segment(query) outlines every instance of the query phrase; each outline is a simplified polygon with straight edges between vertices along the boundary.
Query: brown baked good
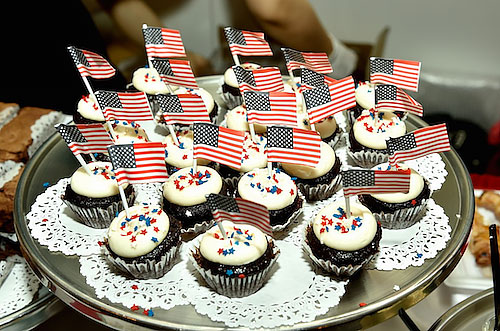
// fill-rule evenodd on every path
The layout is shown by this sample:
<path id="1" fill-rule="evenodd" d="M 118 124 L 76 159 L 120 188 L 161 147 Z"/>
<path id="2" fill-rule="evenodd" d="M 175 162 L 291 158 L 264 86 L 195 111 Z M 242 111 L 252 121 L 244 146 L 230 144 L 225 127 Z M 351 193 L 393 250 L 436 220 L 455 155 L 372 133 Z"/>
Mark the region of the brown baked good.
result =
<path id="1" fill-rule="evenodd" d="M 489 234 L 489 225 L 485 224 L 483 215 L 480 214 L 477 208 L 479 206 L 490 210 L 495 213 L 497 220 L 500 219 L 500 194 L 492 191 L 485 191 L 480 197 L 475 199 L 476 205 L 473 224 L 469 242 L 469 249 L 474 256 L 477 264 L 480 266 L 487 266 L 491 265 L 491 258 Z M 500 248 L 500 240 L 499 227 L 497 227 L 497 239 Z"/>
<path id="2" fill-rule="evenodd" d="M 0 128 L 2 127 L 16 116 L 19 110 L 19 105 L 15 103 L 8 103 L 0 102 Z"/>
<path id="3" fill-rule="evenodd" d="M 18 174 L 14 177 L 8 182 L 4 184 L 2 188 L 0 188 L 0 232 L 14 232 L 13 216 L 14 204 L 14 199 L 17 186 L 20 177 L 24 169 L 24 164 L 20 169 Z"/>
<path id="4" fill-rule="evenodd" d="M 28 147 L 32 144 L 31 131 L 31 127 L 40 117 L 53 111 L 54 110 L 32 107 L 24 107 L 19 110 L 19 114 L 0 129 L 0 162 L 11 160 L 18 162 L 26 162 L 28 159 Z"/>

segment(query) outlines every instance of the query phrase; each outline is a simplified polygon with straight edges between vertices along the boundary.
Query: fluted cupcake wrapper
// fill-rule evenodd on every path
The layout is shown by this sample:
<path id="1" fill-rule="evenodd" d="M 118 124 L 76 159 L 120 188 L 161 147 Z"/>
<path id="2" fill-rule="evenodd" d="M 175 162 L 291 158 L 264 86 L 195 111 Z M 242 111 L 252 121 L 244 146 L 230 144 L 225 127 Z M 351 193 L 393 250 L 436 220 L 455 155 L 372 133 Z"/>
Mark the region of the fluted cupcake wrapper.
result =
<path id="1" fill-rule="evenodd" d="M 212 220 L 199 223 L 196 223 L 193 227 L 186 229 L 182 228 L 181 230 L 181 234 L 198 234 L 206 231 L 212 227 L 215 223 L 215 222 L 212 218 Z"/>
<path id="2" fill-rule="evenodd" d="M 194 252 L 190 252 L 189 257 L 195 268 L 211 288 L 220 294 L 229 297 L 244 297 L 252 294 L 258 291 L 263 286 L 267 279 L 267 277 L 270 272 L 280 253 L 280 250 L 274 245 L 273 252 L 274 256 L 267 267 L 257 273 L 240 278 L 241 277 L 231 277 L 224 275 L 214 274 L 208 269 L 202 269 L 193 257 Z"/>
<path id="3" fill-rule="evenodd" d="M 317 201 L 324 200 L 332 196 L 340 189 L 341 185 L 341 176 L 336 176 L 329 184 L 309 185 L 310 184 L 297 183 L 297 186 L 307 201 Z"/>
<path id="4" fill-rule="evenodd" d="M 105 245 L 102 245 L 105 258 L 118 269 L 133 276 L 134 278 L 141 279 L 152 279 L 161 277 L 171 269 L 178 253 L 181 242 L 179 241 L 178 245 L 172 247 L 167 253 L 163 255 L 159 261 L 151 260 L 140 262 L 128 263 L 119 257 L 113 257 Z"/>
<path id="5" fill-rule="evenodd" d="M 300 201 L 300 207 L 295 211 L 292 214 L 286 222 L 282 224 L 272 225 L 271 228 L 273 232 L 277 232 L 285 230 L 288 226 L 296 220 L 297 220 L 300 215 L 302 214 L 303 210 L 303 206 L 305 197 L 304 196 L 300 190 L 298 190 L 298 193 Z"/>
<path id="6" fill-rule="evenodd" d="M 382 212 L 378 213 L 373 213 L 376 220 L 380 223 L 383 228 L 390 229 L 404 229 L 410 227 L 416 223 L 420 218 L 425 211 L 427 207 L 428 199 L 423 199 L 419 205 L 414 206 L 400 209 L 392 213 L 386 213 Z"/>
<path id="7" fill-rule="evenodd" d="M 329 141 L 328 142 L 327 144 L 334 149 L 335 149 L 335 147 L 340 140 L 342 136 L 342 132 L 337 132 L 339 133 L 334 133 L 335 135 L 333 139 Z"/>
<path id="8" fill-rule="evenodd" d="M 92 207 L 94 208 L 86 207 L 80 207 L 65 199 L 62 199 L 65 204 L 75 213 L 80 221 L 84 224 L 90 227 L 99 229 L 103 229 L 108 227 L 115 216 L 124 209 L 123 203 L 121 201 L 113 202 L 106 208 Z M 132 192 L 127 198 L 128 205 L 132 205 L 135 199 L 135 192 Z"/>
<path id="9" fill-rule="evenodd" d="M 220 94 L 222 100 L 226 106 L 227 109 L 230 110 L 242 104 L 243 103 L 243 99 L 242 96 L 236 96 L 231 94 L 227 92 Z"/>
<path id="10" fill-rule="evenodd" d="M 358 166 L 366 168 L 371 168 L 378 164 L 387 162 L 389 155 L 385 153 L 381 152 L 369 151 L 357 151 L 355 152 L 351 151 L 350 146 L 348 146 L 347 154 L 353 159 Z"/>

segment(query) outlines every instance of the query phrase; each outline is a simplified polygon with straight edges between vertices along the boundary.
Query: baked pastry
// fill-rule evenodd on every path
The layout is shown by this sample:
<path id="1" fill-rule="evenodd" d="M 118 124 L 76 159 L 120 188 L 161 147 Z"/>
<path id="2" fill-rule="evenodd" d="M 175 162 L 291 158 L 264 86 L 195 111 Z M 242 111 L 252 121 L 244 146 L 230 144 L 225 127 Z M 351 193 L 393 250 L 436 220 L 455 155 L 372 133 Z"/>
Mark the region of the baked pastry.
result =
<path id="1" fill-rule="evenodd" d="M 12 162 L 12 170 L 8 179 L 3 185 L 0 189 L 0 232 L 5 232 L 14 233 L 13 213 L 14 209 L 14 202 L 17 185 L 21 175 L 24 169 L 24 165 L 21 163 L 15 163 L 11 161 L 6 162 Z"/>
<path id="2" fill-rule="evenodd" d="M 115 144 L 125 144 L 142 143 L 150 141 L 145 130 L 136 122 L 131 122 L 115 120 L 111 122 L 112 124 L 114 134 L 113 139 Z"/>
<path id="3" fill-rule="evenodd" d="M 349 133 L 348 142 L 348 153 L 358 166 L 370 168 L 374 166 L 388 161 L 389 154 L 386 143 L 386 139 L 390 137 L 395 138 L 406 134 L 406 125 L 398 116 L 391 112 L 380 112 L 374 113 L 367 110 L 363 110 L 362 114 L 355 120 Z"/>
<path id="4" fill-rule="evenodd" d="M 82 97 L 79 101 L 77 107 L 77 111 L 73 115 L 73 122 L 76 124 L 84 124 L 101 123 L 105 123 L 105 119 L 103 113 L 100 109 L 93 95 L 82 96 Z"/>
<path id="5" fill-rule="evenodd" d="M 212 168 L 204 166 L 197 166 L 196 172 L 190 167 L 180 169 L 169 177 L 163 186 L 163 208 L 172 218 L 181 221 L 183 232 L 200 232 L 206 230 L 213 222 L 213 218 L 205 196 L 211 193 L 227 195 L 227 185 L 223 182 L 221 177 L 217 171 Z"/>
<path id="6" fill-rule="evenodd" d="M 318 164 L 314 167 L 285 163 L 281 163 L 281 166 L 286 173 L 292 177 L 296 177 L 295 182 L 307 201 L 316 201 L 326 199 L 330 197 L 340 188 L 341 180 L 340 171 L 341 163 L 339 159 L 335 154 L 334 149 L 325 142 L 321 142 L 321 157 Z"/>
<path id="7" fill-rule="evenodd" d="M 14 103 L 8 103 L 0 102 L 0 129 L 11 120 L 18 114 L 20 108 L 18 104 Z"/>
<path id="8" fill-rule="evenodd" d="M 232 109 L 242 104 L 243 102 L 237 79 L 232 67 L 230 67 L 224 72 L 223 79 L 223 83 L 221 87 L 222 92 L 221 97 L 226 106 L 227 109 Z M 244 63 L 240 66 L 247 70 L 253 70 L 261 68 L 261 66 L 257 64 L 253 63 Z"/>
<path id="9" fill-rule="evenodd" d="M 250 131 L 249 122 L 248 124 L 246 108 L 242 104 L 232 109 L 227 112 L 225 116 L 225 126 L 228 128 L 240 131 Z M 265 133 L 267 129 L 265 125 L 254 123 L 254 131 L 257 133 Z"/>
<path id="10" fill-rule="evenodd" d="M 220 294 L 230 297 L 244 297 L 256 292 L 263 286 L 279 255 L 279 250 L 275 245 L 273 240 L 251 225 L 239 224 L 223 220 L 222 225 L 229 239 L 224 238 L 218 226 L 213 227 L 201 236 L 199 244 L 191 254 L 193 265 L 210 287 Z"/>
<path id="11" fill-rule="evenodd" d="M 267 169 L 255 169 L 242 175 L 238 182 L 236 194 L 242 198 L 265 206 L 269 211 L 270 223 L 274 231 L 283 229 L 290 224 L 293 219 L 301 212 L 303 204 L 303 200 L 298 191 L 297 186 L 290 176 L 279 169 L 273 169 L 270 176 Z"/>
<path id="12" fill-rule="evenodd" d="M 336 120 L 334 116 L 330 116 L 314 124 L 315 129 L 320 135 L 322 141 L 328 144 L 333 148 L 341 138 L 342 131 L 338 125 Z M 297 115 L 298 121 L 298 127 L 304 129 L 311 130 L 311 126 L 308 119 L 307 113 L 304 111 L 298 111 Z"/>
<path id="13" fill-rule="evenodd" d="M 402 229 L 407 228 L 415 224 L 422 216 L 426 210 L 427 204 L 432 192 L 429 188 L 428 183 L 419 173 L 411 168 L 409 193 L 400 193 L 366 194 L 362 194 L 358 196 L 359 202 L 368 208 L 374 215 L 377 221 L 380 222 L 383 228 L 392 229 Z M 373 169 L 384 170 L 390 170 L 390 166 L 386 163 L 375 167 Z M 398 163 L 397 168 L 403 170 L 409 169 L 406 165 Z"/>
<path id="14" fill-rule="evenodd" d="M 159 110 L 159 105 L 155 98 L 155 95 L 162 94 L 167 94 L 171 92 L 165 83 L 164 83 L 159 74 L 155 68 L 147 68 L 143 67 L 138 69 L 134 71 L 132 79 L 132 83 L 129 89 L 140 91 L 146 93 L 151 106 L 153 116 L 157 114 Z M 175 89 L 171 87 L 172 90 Z"/>
<path id="15" fill-rule="evenodd" d="M 312 221 L 305 229 L 305 239 L 302 245 L 313 262 L 327 272 L 339 276 L 351 276 L 367 264 L 378 251 L 382 229 L 370 211 L 365 206 L 351 200 L 350 205 L 351 218 L 347 217 L 344 199 L 339 199 L 321 209 Z"/>
<path id="16" fill-rule="evenodd" d="M 112 164 L 109 162 L 93 162 L 86 165 L 92 173 L 88 174 L 83 167 L 78 168 L 73 174 L 61 198 L 66 205 L 71 209 L 82 223 L 90 227 L 103 229 L 108 227 L 116 214 L 123 210 L 124 208 L 119 192 L 118 186 L 114 176 Z M 125 184 L 124 192 L 129 206 L 133 205 L 135 198 L 135 192 L 132 185 Z"/>
<path id="17" fill-rule="evenodd" d="M 170 220 L 167 214 L 158 206 L 151 206 L 144 204 L 128 207 L 128 217 L 125 211 L 120 212 L 111 222 L 104 245 L 106 259 L 120 270 L 135 278 L 146 279 L 162 277 L 173 265 L 181 243 L 180 238 L 180 222 Z"/>

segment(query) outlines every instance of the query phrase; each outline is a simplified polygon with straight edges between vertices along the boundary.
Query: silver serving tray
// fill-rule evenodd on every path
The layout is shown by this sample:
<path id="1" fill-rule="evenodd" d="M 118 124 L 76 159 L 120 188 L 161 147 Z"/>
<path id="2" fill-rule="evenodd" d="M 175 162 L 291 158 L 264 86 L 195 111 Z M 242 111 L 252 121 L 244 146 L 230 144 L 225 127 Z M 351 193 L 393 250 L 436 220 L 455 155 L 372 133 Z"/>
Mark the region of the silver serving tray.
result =
<path id="1" fill-rule="evenodd" d="M 357 329 L 369 327 L 395 316 L 400 308 L 407 309 L 422 300 L 448 276 L 462 256 L 472 224 L 474 207 L 473 190 L 469 175 L 462 161 L 454 150 L 442 154 L 448 175 L 441 189 L 433 194 L 435 201 L 442 206 L 449 217 L 452 230 L 451 237 L 446 248 L 433 259 L 426 260 L 423 266 L 391 271 L 365 270 L 351 280 L 339 305 L 330 309 L 328 313 L 317 317 L 314 321 L 302 323 L 292 326 L 283 326 L 279 329 L 311 328 L 331 326 L 335 329 Z M 198 314 L 191 305 L 177 306 L 169 310 L 155 309 L 154 319 L 135 312 L 120 304 L 115 304 L 106 299 L 98 299 L 79 271 L 80 265 L 77 256 L 68 256 L 58 253 L 51 252 L 31 237 L 25 216 L 38 195 L 43 191 L 43 183 L 56 183 L 60 178 L 69 177 L 79 165 L 60 136 L 52 135 L 28 163 L 20 181 L 16 196 L 15 217 L 15 224 L 19 239 L 30 264 L 45 285 L 51 289 L 60 299 L 87 316 L 108 326 L 121 329 L 134 327 L 134 329 L 161 328 L 192 329 L 215 329 L 226 328 L 223 323 L 213 321 L 203 315 Z M 216 93 L 222 76 L 209 76 L 198 78 L 199 85 L 209 91 L 221 106 L 222 102 Z M 411 115 L 407 122 L 408 130 L 428 125 L 423 121 Z M 393 289 L 395 283 L 401 288 L 398 292 Z M 361 308 L 359 303 L 367 303 Z"/>

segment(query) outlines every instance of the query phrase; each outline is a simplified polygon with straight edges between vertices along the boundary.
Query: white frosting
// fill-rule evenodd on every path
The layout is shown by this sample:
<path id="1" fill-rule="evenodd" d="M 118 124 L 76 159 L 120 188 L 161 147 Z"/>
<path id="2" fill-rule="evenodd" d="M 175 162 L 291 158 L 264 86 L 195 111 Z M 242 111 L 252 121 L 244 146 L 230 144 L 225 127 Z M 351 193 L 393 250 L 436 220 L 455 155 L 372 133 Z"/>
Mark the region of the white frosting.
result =
<path id="1" fill-rule="evenodd" d="M 265 147 L 268 139 L 261 135 L 256 135 L 255 139 L 256 141 L 252 140 L 250 133 L 246 132 L 245 137 L 243 148 L 243 152 L 242 163 L 240 169 L 235 169 L 241 172 L 247 172 L 252 170 L 256 168 L 265 168 L 267 165 L 267 151 Z"/>
<path id="2" fill-rule="evenodd" d="M 238 88 L 239 86 L 236 76 L 232 68 L 230 66 L 224 73 L 224 81 L 227 85 Z M 261 66 L 257 64 L 253 63 L 244 63 L 240 65 L 242 66 L 241 67 L 247 70 L 252 70 L 261 68 Z"/>
<path id="3" fill-rule="evenodd" d="M 381 201 L 389 203 L 399 203 L 408 201 L 416 198 L 422 191 L 424 187 L 424 179 L 419 173 L 412 169 L 411 168 L 410 179 L 410 187 L 408 193 L 397 192 L 391 193 L 376 194 L 372 194 L 373 197 Z M 389 170 L 390 168 L 389 163 L 384 163 L 372 168 L 375 170 Z M 401 164 L 396 165 L 400 170 L 404 170 L 408 169 L 408 166 Z"/>
<path id="4" fill-rule="evenodd" d="M 105 120 L 104 116 L 102 112 L 99 108 L 93 95 L 83 96 L 79 101 L 77 107 L 77 112 L 83 117 L 90 120 L 103 122 Z"/>
<path id="5" fill-rule="evenodd" d="M 266 169 L 255 169 L 244 174 L 240 179 L 238 183 L 238 194 L 244 199 L 249 200 L 264 205 L 270 210 L 278 210 L 290 205 L 295 199 L 297 195 L 297 188 L 295 183 L 289 175 L 278 169 L 273 169 L 271 176 L 269 176 L 267 167 Z"/>
<path id="6" fill-rule="evenodd" d="M 108 230 L 108 243 L 112 251 L 120 257 L 129 258 L 135 258 L 149 253 L 161 243 L 167 235 L 169 230 L 169 219 L 167 214 L 158 206 L 151 206 L 142 204 L 133 206 L 128 208 L 129 219 L 125 211 L 120 212 L 118 216 L 113 219 Z"/>
<path id="7" fill-rule="evenodd" d="M 244 106 L 240 105 L 227 112 L 225 117 L 226 121 L 226 125 L 228 128 L 240 131 L 249 131 L 249 125 L 247 119 L 246 109 Z M 266 126 L 259 124 L 254 124 L 254 128 L 256 133 L 263 133 L 267 131 Z"/>
<path id="8" fill-rule="evenodd" d="M 311 179 L 319 177 L 327 173 L 333 166 L 335 164 L 336 156 L 333 149 L 329 145 L 322 141 L 320 145 L 321 149 L 321 156 L 318 164 L 314 167 L 284 163 L 281 164 L 284 170 L 290 175 L 304 179 Z"/>
<path id="9" fill-rule="evenodd" d="M 250 263 L 256 260 L 264 254 L 268 245 L 266 237 L 261 231 L 251 225 L 241 224 L 234 224 L 233 222 L 223 221 L 222 225 L 227 235 L 228 239 L 224 239 L 222 233 L 217 225 L 213 227 L 202 236 L 199 249 L 203 257 L 212 262 L 227 265 L 242 265 Z"/>
<path id="10" fill-rule="evenodd" d="M 206 202 L 205 195 L 212 193 L 220 194 L 222 186 L 222 181 L 221 177 L 214 169 L 203 166 L 197 166 L 197 172 L 193 173 L 192 167 L 184 168 L 179 170 L 169 177 L 169 179 L 164 183 L 163 190 L 163 196 L 172 203 L 183 206 L 191 206 Z"/>
<path id="11" fill-rule="evenodd" d="M 340 199 L 323 208 L 316 216 L 312 225 L 314 233 L 321 243 L 331 248 L 346 251 L 354 251 L 362 248 L 368 245 L 373 239 L 377 231 L 377 223 L 371 212 L 364 206 L 351 200 L 350 206 L 351 218 L 348 219 L 345 213 L 345 201 Z"/>
<path id="12" fill-rule="evenodd" d="M 358 86 L 355 91 L 355 95 L 356 101 L 359 105 L 365 109 L 370 109 L 375 107 L 375 84 L 374 84 L 367 82 L 360 82 Z"/>
<path id="13" fill-rule="evenodd" d="M 176 134 L 179 145 L 175 145 L 172 135 L 166 136 L 163 142 L 166 151 L 165 156 L 165 160 L 168 164 L 178 168 L 185 168 L 193 165 L 193 130 L 183 130 L 181 131 L 177 130 Z M 210 161 L 205 159 L 197 159 L 197 164 L 202 165 L 206 165 L 210 163 Z"/>
<path id="14" fill-rule="evenodd" d="M 114 140 L 115 144 L 125 144 L 140 143 L 149 142 L 148 137 L 146 131 L 142 128 L 135 122 L 118 121 L 116 120 L 113 124 L 113 130 L 115 135 Z"/>
<path id="15" fill-rule="evenodd" d="M 179 87 L 173 92 L 176 94 L 183 94 L 190 93 L 195 94 L 201 97 L 206 107 L 209 114 L 214 110 L 215 101 L 214 100 L 213 96 L 206 90 L 202 88 L 196 89 L 188 89 L 184 87 Z"/>
<path id="16" fill-rule="evenodd" d="M 90 176 L 83 167 L 78 168 L 72 175 L 70 184 L 73 191 L 80 195 L 92 198 L 99 198 L 112 196 L 119 193 L 118 186 L 112 169 L 113 169 L 111 162 L 92 162 L 87 164 L 88 169 L 92 172 Z"/>
<path id="17" fill-rule="evenodd" d="M 331 136 L 337 129 L 337 123 L 334 117 L 332 116 L 333 117 L 328 117 L 321 121 L 317 123 L 315 123 L 315 128 L 320 134 L 321 138 L 326 138 Z"/>
<path id="18" fill-rule="evenodd" d="M 355 120 L 352 130 L 353 130 L 355 139 L 362 145 L 374 149 L 387 149 L 386 139 L 390 137 L 394 138 L 402 136 L 406 133 L 406 127 L 404 122 L 400 120 L 398 116 L 391 112 L 378 112 L 376 122 L 368 110 L 363 110 L 362 114 Z"/>
<path id="19" fill-rule="evenodd" d="M 132 83 L 134 87 L 138 90 L 152 95 L 161 94 L 165 94 L 169 93 L 168 87 L 166 85 L 161 79 L 156 69 L 152 68 L 138 68 L 133 74 Z"/>

